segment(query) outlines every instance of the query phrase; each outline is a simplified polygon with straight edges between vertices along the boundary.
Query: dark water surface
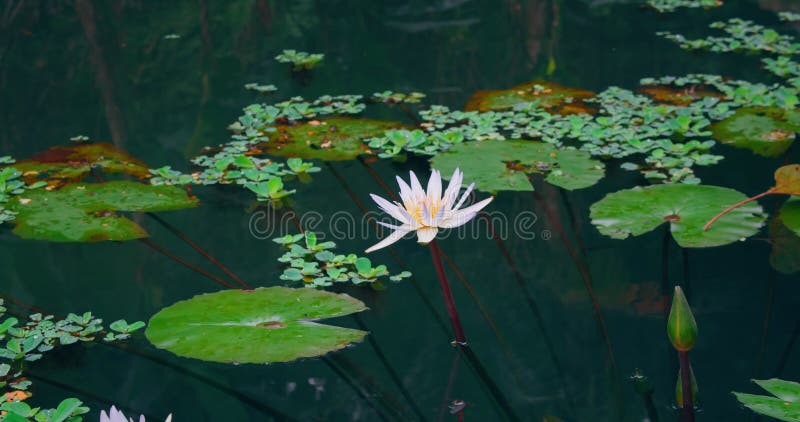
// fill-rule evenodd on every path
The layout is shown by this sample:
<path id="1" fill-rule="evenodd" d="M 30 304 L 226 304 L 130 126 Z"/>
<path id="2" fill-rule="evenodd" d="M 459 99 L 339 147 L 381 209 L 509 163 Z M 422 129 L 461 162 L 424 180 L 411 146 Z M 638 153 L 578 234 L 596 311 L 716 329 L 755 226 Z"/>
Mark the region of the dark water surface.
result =
<path id="1" fill-rule="evenodd" d="M 426 92 L 428 102 L 459 108 L 475 90 L 504 88 L 538 78 L 597 91 L 613 85 L 634 89 L 641 77 L 703 72 L 756 81 L 765 79 L 756 57 L 688 53 L 654 35 L 659 29 L 700 36 L 711 21 L 739 17 L 776 25 L 773 9 L 786 10 L 793 2 L 733 1 L 721 8 L 661 15 L 622 1 L 527 0 L 355 1 L 201 1 L 26 2 L 17 13 L 12 1 L 0 27 L 0 153 L 23 158 L 80 134 L 116 143 L 154 167 L 169 165 L 184 171 L 201 147 L 227 141 L 226 128 L 257 95 L 241 88 L 247 82 L 275 83 L 281 97 L 371 93 L 385 90 Z M 766 234 L 720 248 L 681 250 L 661 229 L 623 242 L 601 236 L 588 220 L 588 207 L 609 192 L 643 183 L 637 176 L 608 165 L 608 176 L 592 188 L 562 194 L 544 183 L 537 185 L 538 200 L 529 193 L 501 193 L 490 208 L 512 217 L 527 211 L 537 214 L 532 240 L 512 235 L 503 242 L 520 271 L 542 318 L 537 321 L 498 245 L 485 236 L 475 240 L 443 239 L 441 245 L 467 280 L 497 328 L 495 333 L 468 292 L 451 271 L 455 295 L 472 349 L 522 420 L 539 421 L 550 414 L 566 421 L 644 420 L 644 405 L 627 378 L 638 367 L 652 379 L 660 420 L 672 420 L 677 359 L 666 337 L 663 290 L 685 281 L 701 332 L 692 359 L 700 390 L 701 421 L 743 420 L 751 416 L 739 406 L 730 391 L 756 391 L 749 378 L 800 378 L 797 352 L 788 348 L 800 321 L 799 279 L 771 271 Z M 371 339 L 322 359 L 308 359 L 288 364 L 229 366 L 179 358 L 151 347 L 141 336 L 129 343 L 135 352 L 100 346 L 71 348 L 32 365 L 36 403 L 50 404 L 75 395 L 97 409 L 116 404 L 159 420 L 172 411 L 178 421 L 268 420 L 278 412 L 306 420 L 415 420 L 415 406 L 427 420 L 454 420 L 443 407 L 455 398 L 467 401 L 466 421 L 500 420 L 495 406 L 475 371 L 449 346 L 449 325 L 442 328 L 408 281 L 381 292 L 349 288 L 348 293 L 366 302 L 372 310 L 361 315 Z M 138 243 L 61 244 L 19 240 L 6 227 L 1 234 L 0 293 L 56 313 L 90 310 L 107 320 L 145 320 L 163 307 L 219 286 Z M 198 189 L 202 207 L 162 215 L 253 285 L 279 285 L 278 245 L 250 234 L 253 195 L 238 189 Z M 727 158 L 718 166 L 697 171 L 705 184 L 724 185 L 752 195 L 772 185 L 772 171 L 781 162 L 725 147 L 716 148 Z M 316 212 L 327 218 L 340 210 L 359 217 L 360 209 L 325 165 L 311 184 L 299 185 L 294 207 L 300 213 Z M 395 246 L 446 325 L 446 317 L 428 251 L 410 240 Z M 299 84 L 272 58 L 286 47 L 327 54 L 308 85 Z M 560 226 L 578 257 L 585 256 L 609 331 L 614 367 L 577 267 L 559 231 Z M 384 192 L 357 161 L 332 164 L 363 203 L 375 210 L 367 194 Z M 159 244 L 194 262 L 205 264 L 201 257 L 150 219 L 137 218 Z M 378 162 L 373 166 L 386 181 L 410 169 L 427 174 L 427 162 L 416 158 L 406 163 Z M 361 251 L 377 240 L 372 237 L 337 240 L 341 251 Z M 387 251 L 371 257 L 397 271 L 401 268 Z M 401 113 L 380 108 L 372 116 L 403 118 Z M 413 402 L 405 397 L 389 373 L 394 370 Z M 334 323 L 356 327 L 352 317 Z M 761 201 L 772 212 L 778 200 Z"/>

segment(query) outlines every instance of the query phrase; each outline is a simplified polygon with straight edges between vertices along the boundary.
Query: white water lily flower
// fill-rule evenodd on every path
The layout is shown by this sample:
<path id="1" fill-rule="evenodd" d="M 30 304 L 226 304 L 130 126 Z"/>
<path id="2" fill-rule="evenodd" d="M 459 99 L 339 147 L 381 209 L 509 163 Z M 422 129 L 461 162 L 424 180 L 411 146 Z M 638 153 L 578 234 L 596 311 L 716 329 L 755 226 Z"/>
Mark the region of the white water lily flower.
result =
<path id="1" fill-rule="evenodd" d="M 403 204 L 396 202 L 392 203 L 377 195 L 371 194 L 372 198 L 382 210 L 401 222 L 400 226 L 380 222 L 378 223 L 395 231 L 375 245 L 367 249 L 367 253 L 386 247 L 396 242 L 411 231 L 416 231 L 419 243 L 426 244 L 434 239 L 439 229 L 452 228 L 465 224 L 474 218 L 478 212 L 492 201 L 493 196 L 460 210 L 474 187 L 474 183 L 470 184 L 457 202 L 464 174 L 456 168 L 443 195 L 440 172 L 434 169 L 428 182 L 427 191 L 423 188 L 413 171 L 410 172 L 410 186 L 398 176 L 397 180 L 400 187 L 400 196 Z"/>
<path id="2" fill-rule="evenodd" d="M 108 414 L 104 411 L 101 412 L 100 418 L 100 422 L 134 422 L 133 418 L 127 418 L 124 413 L 119 410 L 114 406 L 112 406 Z M 144 416 L 140 415 L 138 422 L 146 422 Z M 164 422 L 171 422 L 172 418 L 171 413 Z"/>

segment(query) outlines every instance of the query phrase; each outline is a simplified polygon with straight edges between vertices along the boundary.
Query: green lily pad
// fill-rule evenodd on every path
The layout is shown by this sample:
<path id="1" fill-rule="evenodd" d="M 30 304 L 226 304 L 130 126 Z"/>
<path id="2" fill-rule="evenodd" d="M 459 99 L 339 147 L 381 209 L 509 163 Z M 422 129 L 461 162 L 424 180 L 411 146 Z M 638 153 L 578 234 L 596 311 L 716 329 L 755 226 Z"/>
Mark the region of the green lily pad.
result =
<path id="1" fill-rule="evenodd" d="M 533 191 L 534 188 L 529 179 L 529 174 L 539 174 L 546 175 L 545 180 L 549 183 L 570 190 L 583 188 L 594 185 L 604 176 L 604 165 L 600 162 L 592 159 L 588 153 L 571 149 L 560 150 L 551 144 L 533 141 L 519 140 L 490 140 L 459 143 L 446 152 L 436 155 L 431 161 L 432 166 L 448 178 L 458 166 L 467 176 L 469 181 L 475 182 L 476 189 L 487 192 L 508 191 Z"/>
<path id="2" fill-rule="evenodd" d="M 304 159 L 319 159 L 329 161 L 338 161 L 354 159 L 360 155 L 372 154 L 372 152 L 362 140 L 383 135 L 386 130 L 404 128 L 403 124 L 397 122 L 368 119 L 340 117 L 322 119 L 291 126 L 278 126 L 276 132 L 270 135 L 270 140 L 258 145 L 258 149 L 262 152 L 270 155 L 288 157 L 298 157 Z"/>
<path id="3" fill-rule="evenodd" d="M 702 89 L 691 89 L 684 87 L 677 87 L 665 85 L 650 85 L 640 88 L 638 91 L 650 97 L 656 102 L 680 106 L 686 106 L 705 97 L 723 98 L 723 94 Z"/>
<path id="4" fill-rule="evenodd" d="M 796 235 L 800 236 L 800 198 L 796 197 L 790 197 L 782 206 L 779 211 L 779 215 L 781 220 L 786 227 L 793 231 Z"/>
<path id="5" fill-rule="evenodd" d="M 734 392 L 738 401 L 755 412 L 764 415 L 783 421 L 796 422 L 800 421 L 800 384 L 773 378 L 768 380 L 752 380 L 757 384 L 773 396 L 747 394 Z"/>
<path id="6" fill-rule="evenodd" d="M 782 155 L 794 142 L 796 132 L 800 131 L 800 111 L 794 110 L 787 110 L 775 107 L 749 107 L 738 109 L 733 115 L 719 122 L 713 124 L 711 128 L 714 138 L 721 142 L 737 148 L 747 149 L 758 155 L 769 157 L 776 157 Z"/>
<path id="7" fill-rule="evenodd" d="M 337 317 L 363 311 L 368 309 L 362 302 L 347 295 L 305 288 L 269 287 L 250 291 L 229 290 L 199 295 L 161 310 L 150 321 L 145 334 L 153 345 L 181 356 L 216 362 L 233 363 L 259 363 L 286 362 L 300 358 L 319 356 L 345 347 L 349 344 L 361 340 L 368 332 L 348 328 L 319 324 L 316 320 Z"/>
<path id="8" fill-rule="evenodd" d="M 469 99 L 465 108 L 468 111 L 484 111 L 509 109 L 518 104 L 538 101 L 540 106 L 549 111 L 561 114 L 590 113 L 591 109 L 580 100 L 596 96 L 593 92 L 575 88 L 565 87 L 548 81 L 534 80 L 506 90 L 492 90 L 478 91 Z"/>
<path id="9" fill-rule="evenodd" d="M 129 174 L 141 178 L 151 177 L 147 165 L 129 154 L 108 143 L 97 143 L 68 146 L 56 146 L 44 151 L 29 159 L 17 162 L 12 166 L 22 172 L 24 177 L 31 179 L 40 179 L 44 178 L 73 180 L 78 179 L 89 173 L 92 168 L 101 168 L 104 172 Z"/>
<path id="10" fill-rule="evenodd" d="M 184 190 L 170 186 L 154 186 L 147 184 L 128 181 L 113 181 L 115 182 L 88 184 L 80 183 L 67 185 L 59 189 L 49 191 L 44 189 L 33 190 L 13 197 L 5 206 L 16 214 L 14 234 L 27 239 L 35 239 L 62 242 L 92 242 L 108 240 L 121 241 L 148 237 L 147 232 L 137 224 L 126 218 L 117 215 L 114 211 L 128 211 L 153 212 L 175 210 L 197 206 L 197 200 L 187 195 Z"/>
<path id="11" fill-rule="evenodd" d="M 631 235 L 636 236 L 652 231 L 662 224 L 669 224 L 672 235 L 678 244 L 683 247 L 710 247 L 728 244 L 757 233 L 763 224 L 764 218 L 761 207 L 754 203 L 737 208 L 717 221 L 707 232 L 702 227 L 713 217 L 731 205 L 746 199 L 745 195 L 735 190 L 713 186 L 676 184 L 638 187 L 613 193 L 592 205 L 590 215 L 593 223 L 601 233 L 616 239 L 624 239 Z"/>

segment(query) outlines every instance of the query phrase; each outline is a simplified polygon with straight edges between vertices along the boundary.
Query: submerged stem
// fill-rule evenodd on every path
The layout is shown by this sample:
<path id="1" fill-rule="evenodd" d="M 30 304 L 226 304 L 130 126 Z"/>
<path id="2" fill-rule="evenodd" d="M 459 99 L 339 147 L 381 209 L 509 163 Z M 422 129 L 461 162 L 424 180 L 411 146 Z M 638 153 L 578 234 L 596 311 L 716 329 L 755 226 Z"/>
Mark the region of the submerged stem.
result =
<path id="1" fill-rule="evenodd" d="M 436 241 L 432 240 L 429 244 L 431 254 L 436 270 L 437 276 L 446 304 L 448 315 L 455 334 L 455 344 L 461 346 L 466 346 L 467 342 L 460 320 L 454 300 L 442 263 L 441 252 Z"/>
<path id="2" fill-rule="evenodd" d="M 688 351 L 678 351 L 679 356 L 682 392 L 682 422 L 694 422 L 694 409 L 692 385 L 692 376 Z"/>

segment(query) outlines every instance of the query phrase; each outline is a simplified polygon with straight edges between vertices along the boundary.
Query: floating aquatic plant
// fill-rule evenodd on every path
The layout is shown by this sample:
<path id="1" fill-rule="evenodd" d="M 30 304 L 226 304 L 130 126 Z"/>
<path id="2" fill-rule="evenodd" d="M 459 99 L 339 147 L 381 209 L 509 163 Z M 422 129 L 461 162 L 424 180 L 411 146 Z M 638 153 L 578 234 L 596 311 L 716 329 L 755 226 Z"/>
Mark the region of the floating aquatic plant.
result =
<path id="1" fill-rule="evenodd" d="M 510 191 L 534 191 L 529 177 L 534 174 L 542 174 L 548 183 L 570 190 L 584 188 L 596 184 L 604 175 L 604 165 L 600 162 L 592 159 L 587 152 L 573 149 L 558 149 L 551 144 L 533 141 L 515 140 L 494 140 L 490 141 L 463 143 L 435 156 L 431 161 L 433 167 L 445 174 L 453 173 L 459 167 L 471 176 L 475 183 L 476 189 L 487 192 Z"/>
<path id="2" fill-rule="evenodd" d="M 208 361 L 231 363 L 257 363 L 288 362 L 299 358 L 319 356 L 361 340 L 368 332 L 317 323 L 318 320 L 343 316 L 368 309 L 363 303 L 349 296 L 312 289 L 294 289 L 283 287 L 270 287 L 246 291 L 240 290 L 229 290 L 195 296 L 191 299 L 179 302 L 161 310 L 149 320 L 146 336 L 153 345 L 181 356 Z"/>
<path id="3" fill-rule="evenodd" d="M 748 149 L 756 154 L 768 157 L 776 157 L 781 155 L 789 149 L 795 140 L 796 132 L 800 130 L 800 112 L 793 110 L 787 110 L 780 108 L 749 107 L 737 109 L 733 115 L 712 125 L 712 132 L 715 138 L 721 142 L 739 148 Z"/>
<path id="4" fill-rule="evenodd" d="M 127 181 L 113 181 L 104 183 L 81 183 L 71 184 L 51 191 L 39 189 L 28 192 L 24 195 L 16 195 L 6 203 L 6 207 L 16 215 L 14 233 L 22 238 L 64 242 L 90 242 L 110 240 L 119 241 L 136 239 L 148 236 L 147 232 L 133 221 L 118 215 L 116 211 L 149 212 L 168 211 L 189 208 L 197 205 L 197 200 L 189 195 L 183 190 L 169 186 L 159 186 Z"/>
<path id="5" fill-rule="evenodd" d="M 781 207 L 776 215 L 773 216 L 769 226 L 769 236 L 772 249 L 770 255 L 770 264 L 777 271 L 786 274 L 792 274 L 800 271 L 800 199 L 796 197 L 790 197 Z"/>
<path id="6" fill-rule="evenodd" d="M 322 288 L 331 286 L 337 283 L 345 283 L 350 282 L 357 285 L 366 283 L 380 289 L 383 285 L 380 279 L 386 277 L 395 282 L 411 276 L 411 272 L 405 271 L 391 276 L 385 265 L 372 266 L 372 262 L 368 258 L 360 257 L 355 254 L 336 254 L 332 251 L 337 245 L 333 242 L 318 242 L 316 233 L 307 232 L 303 234 L 287 235 L 272 240 L 289 250 L 277 260 L 288 265 L 280 277 L 283 281 L 302 282 L 307 287 Z"/>
<path id="7" fill-rule="evenodd" d="M 297 71 L 310 70 L 318 65 L 324 58 L 324 54 L 317 54 L 298 51 L 291 49 L 281 51 L 283 52 L 275 57 L 278 62 L 283 63 L 292 64 L 292 71 Z"/>
<path id="8" fill-rule="evenodd" d="M 563 114 L 590 113 L 592 109 L 580 100 L 594 97 L 595 93 L 585 90 L 566 87 L 548 81 L 534 80 L 506 90 L 486 91 L 480 91 L 474 94 L 468 101 L 465 110 L 470 111 L 486 111 L 512 109 L 516 105 L 535 102 L 537 106 L 552 113 Z"/>
<path id="9" fill-rule="evenodd" d="M 5 400 L 0 406 L 0 412 L 5 412 L 5 421 L 80 421 L 80 415 L 87 413 L 89 409 L 83 406 L 81 402 L 74 398 L 65 399 L 53 409 L 45 409 L 30 406 L 26 401 L 31 397 L 30 388 L 33 383 L 25 376 L 26 362 L 35 362 L 54 350 L 78 343 L 92 342 L 101 339 L 107 342 L 124 340 L 130 337 L 132 333 L 142 328 L 145 324 L 141 322 L 128 323 L 123 320 L 112 322 L 108 329 L 104 328 L 103 321 L 88 312 L 81 314 L 69 314 L 63 319 L 58 319 L 53 316 L 37 313 L 30 315 L 25 322 L 13 317 L 6 317 L 2 299 L 0 301 L 0 392 Z"/>
<path id="10" fill-rule="evenodd" d="M 719 225 L 710 230 L 704 230 L 703 224 L 729 205 L 746 199 L 745 195 L 732 189 L 714 186 L 694 185 L 655 185 L 646 187 L 637 187 L 612 193 L 591 206 L 590 215 L 593 223 L 602 234 L 617 239 L 624 239 L 632 235 L 637 236 L 651 231 L 664 224 L 668 224 L 673 238 L 681 247 L 710 247 L 724 245 L 753 235 L 758 232 L 764 221 L 761 207 L 756 205 L 739 208 L 719 221 Z"/>
<path id="11" fill-rule="evenodd" d="M 94 143 L 65 146 L 54 146 L 29 159 L 17 161 L 14 166 L 18 171 L 22 172 L 26 180 L 63 179 L 70 181 L 79 180 L 94 170 L 98 170 L 107 173 L 118 173 L 131 175 L 140 178 L 146 178 L 150 176 L 147 165 L 131 155 L 108 143 Z"/>
<path id="12" fill-rule="evenodd" d="M 783 421 L 792 422 L 796 422 L 800 421 L 800 385 L 799 383 L 772 378 L 767 380 L 753 380 L 757 385 L 772 395 L 758 395 L 734 392 L 734 394 L 739 402 L 756 413 L 774 418 Z"/>
<path id="13" fill-rule="evenodd" d="M 672 12 L 679 8 L 709 8 L 722 6 L 723 2 L 720 0 L 648 0 L 646 4 L 660 12 Z"/>
<path id="14" fill-rule="evenodd" d="M 751 21 L 738 18 L 733 18 L 726 21 L 721 21 L 710 24 L 710 28 L 722 30 L 729 36 L 711 36 L 700 39 L 688 39 L 683 35 L 666 32 L 660 32 L 656 34 L 679 44 L 681 48 L 689 50 L 707 50 L 713 52 L 734 52 L 738 51 L 755 52 L 764 52 L 773 54 L 790 55 L 798 54 L 800 50 L 800 43 L 797 43 L 793 37 L 781 34 L 773 29 L 762 26 Z"/>
<path id="15" fill-rule="evenodd" d="M 244 85 L 244 88 L 247 90 L 256 92 L 262 94 L 270 94 L 278 90 L 276 86 L 271 84 L 265 85 L 257 83 L 249 83 Z"/>

